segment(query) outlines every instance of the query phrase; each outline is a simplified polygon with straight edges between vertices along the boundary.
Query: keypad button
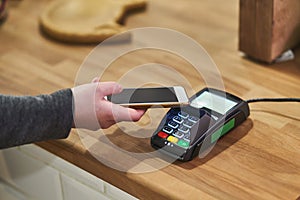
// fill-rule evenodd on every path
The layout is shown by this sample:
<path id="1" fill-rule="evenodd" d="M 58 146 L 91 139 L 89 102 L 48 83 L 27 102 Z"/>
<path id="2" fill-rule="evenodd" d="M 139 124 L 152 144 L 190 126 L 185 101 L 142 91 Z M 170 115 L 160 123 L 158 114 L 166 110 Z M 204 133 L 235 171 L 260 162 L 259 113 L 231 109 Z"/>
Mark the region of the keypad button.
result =
<path id="1" fill-rule="evenodd" d="M 163 138 L 167 138 L 169 135 L 167 133 L 160 131 L 158 134 L 159 137 Z"/>
<path id="2" fill-rule="evenodd" d="M 182 117 L 183 119 L 187 119 L 189 116 L 189 114 L 183 111 L 180 111 L 178 114 L 178 116 Z"/>
<path id="3" fill-rule="evenodd" d="M 184 133 L 180 132 L 181 131 L 176 131 L 173 135 L 178 138 L 180 138 L 184 137 Z"/>
<path id="4" fill-rule="evenodd" d="M 169 142 L 176 143 L 178 142 L 178 138 L 177 138 L 173 136 L 169 136 L 167 139 Z"/>
<path id="5" fill-rule="evenodd" d="M 184 133 L 188 133 L 189 132 L 189 128 L 185 126 L 181 125 L 178 129 L 180 131 Z"/>
<path id="6" fill-rule="evenodd" d="M 190 142 L 190 134 L 185 134 L 183 138 L 184 140 Z"/>
<path id="7" fill-rule="evenodd" d="M 174 116 L 173 119 L 173 121 L 178 122 L 176 123 L 181 124 L 184 120 L 179 116 Z"/>
<path id="8" fill-rule="evenodd" d="M 189 128 L 190 128 L 195 124 L 193 122 L 186 120 L 185 120 L 183 124 L 185 126 Z"/>
<path id="9" fill-rule="evenodd" d="M 163 131 L 169 134 L 171 134 L 173 131 L 174 130 L 170 127 L 166 126 L 163 128 Z"/>
<path id="10" fill-rule="evenodd" d="M 168 126 L 169 126 L 175 129 L 178 128 L 179 124 L 173 121 L 169 121 Z"/>
<path id="11" fill-rule="evenodd" d="M 177 144 L 178 145 L 184 148 L 190 147 L 189 146 L 190 143 L 187 141 L 183 140 L 179 140 Z"/>
<path id="12" fill-rule="evenodd" d="M 199 118 L 194 116 L 190 116 L 189 115 L 188 120 L 194 123 L 196 123 L 199 119 Z"/>

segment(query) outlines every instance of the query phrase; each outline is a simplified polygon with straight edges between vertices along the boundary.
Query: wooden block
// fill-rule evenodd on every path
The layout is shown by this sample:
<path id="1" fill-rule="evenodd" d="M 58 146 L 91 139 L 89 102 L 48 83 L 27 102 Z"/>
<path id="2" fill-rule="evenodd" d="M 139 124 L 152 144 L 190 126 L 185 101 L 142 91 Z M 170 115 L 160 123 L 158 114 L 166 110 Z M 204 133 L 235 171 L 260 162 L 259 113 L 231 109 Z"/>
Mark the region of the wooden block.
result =
<path id="1" fill-rule="evenodd" d="M 285 51 L 296 46 L 300 41 L 300 0 L 240 0 L 239 36 L 239 49 L 252 58 L 270 63 Z"/>

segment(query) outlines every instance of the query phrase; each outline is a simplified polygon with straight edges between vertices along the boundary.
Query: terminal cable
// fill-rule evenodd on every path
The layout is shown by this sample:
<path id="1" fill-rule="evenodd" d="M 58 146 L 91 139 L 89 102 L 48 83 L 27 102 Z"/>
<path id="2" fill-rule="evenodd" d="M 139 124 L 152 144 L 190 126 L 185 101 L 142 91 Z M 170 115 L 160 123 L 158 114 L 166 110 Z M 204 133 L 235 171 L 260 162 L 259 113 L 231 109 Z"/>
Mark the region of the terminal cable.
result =
<path id="1" fill-rule="evenodd" d="M 257 99 L 251 99 L 245 101 L 248 103 L 263 102 L 300 102 L 300 98 L 255 98 Z"/>

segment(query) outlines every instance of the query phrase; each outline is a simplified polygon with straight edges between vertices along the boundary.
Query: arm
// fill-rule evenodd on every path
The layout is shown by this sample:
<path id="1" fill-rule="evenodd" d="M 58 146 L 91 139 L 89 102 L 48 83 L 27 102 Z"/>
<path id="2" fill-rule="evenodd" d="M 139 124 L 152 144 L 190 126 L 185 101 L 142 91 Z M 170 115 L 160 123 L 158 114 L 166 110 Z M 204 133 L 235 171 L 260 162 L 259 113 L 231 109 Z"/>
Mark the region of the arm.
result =
<path id="1" fill-rule="evenodd" d="M 121 92 L 122 88 L 119 84 L 112 82 L 99 83 L 96 79 L 93 83 L 78 86 L 74 88 L 70 89 L 61 90 L 49 95 L 29 96 L 10 96 L 0 95 L 0 149 L 24 144 L 53 139 L 60 139 L 68 137 L 71 128 L 82 128 L 94 130 L 107 128 L 120 121 L 138 121 L 143 115 L 146 110 L 137 110 L 123 107 L 107 101 L 104 97 L 111 94 Z"/>
<path id="2" fill-rule="evenodd" d="M 0 95 L 0 148 L 6 148 L 23 144 L 52 139 L 66 138 L 69 134 L 73 122 L 72 107 L 72 93 L 70 89 L 61 90 L 49 95 L 31 96 L 10 96 Z"/>

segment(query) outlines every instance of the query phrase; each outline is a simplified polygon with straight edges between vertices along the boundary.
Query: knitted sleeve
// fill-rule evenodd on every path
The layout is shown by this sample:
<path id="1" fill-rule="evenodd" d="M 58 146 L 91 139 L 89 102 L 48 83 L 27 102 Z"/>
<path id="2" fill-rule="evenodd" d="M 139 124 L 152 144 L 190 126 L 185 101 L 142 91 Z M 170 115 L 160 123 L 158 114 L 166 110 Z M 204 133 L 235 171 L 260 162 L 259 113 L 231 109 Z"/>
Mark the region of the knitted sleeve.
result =
<path id="1" fill-rule="evenodd" d="M 0 148 L 6 148 L 19 145 L 53 139 L 60 139 L 68 137 L 70 131 L 73 123 L 73 109 L 72 111 L 73 98 L 71 89 L 64 89 L 48 95 L 30 96 L 12 96 L 0 95 Z"/>

